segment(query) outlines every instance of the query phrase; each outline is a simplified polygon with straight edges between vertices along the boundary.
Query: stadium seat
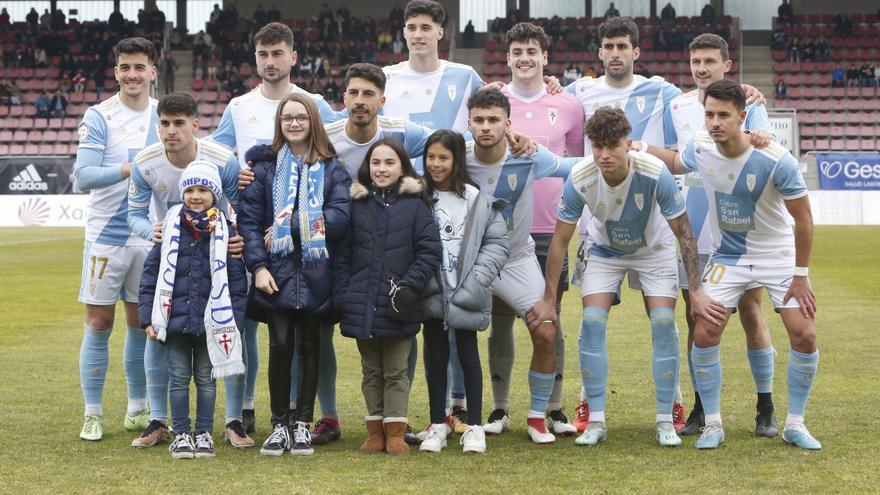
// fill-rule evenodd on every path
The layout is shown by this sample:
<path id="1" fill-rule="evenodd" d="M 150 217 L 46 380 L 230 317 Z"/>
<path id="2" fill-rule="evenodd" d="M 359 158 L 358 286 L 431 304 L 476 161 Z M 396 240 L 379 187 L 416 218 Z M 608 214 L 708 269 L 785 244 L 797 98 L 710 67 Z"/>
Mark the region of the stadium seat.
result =
<path id="1" fill-rule="evenodd" d="M 24 147 L 24 154 L 29 155 L 35 155 L 39 154 L 40 149 L 39 145 L 31 143 L 27 143 Z"/>
<path id="2" fill-rule="evenodd" d="M 48 156 L 49 155 L 53 155 L 54 153 L 54 145 L 48 144 L 40 144 L 37 153 L 40 155 Z"/>
<path id="3" fill-rule="evenodd" d="M 870 138 L 868 139 L 864 138 L 860 140 L 860 149 L 863 151 L 876 151 L 877 147 L 874 139 Z"/>
<path id="4" fill-rule="evenodd" d="M 846 151 L 846 143 L 844 139 L 832 139 L 830 145 L 830 149 L 833 151 Z"/>
<path id="5" fill-rule="evenodd" d="M 812 139 L 802 139 L 801 142 L 801 152 L 811 151 L 815 150 L 815 141 Z"/>

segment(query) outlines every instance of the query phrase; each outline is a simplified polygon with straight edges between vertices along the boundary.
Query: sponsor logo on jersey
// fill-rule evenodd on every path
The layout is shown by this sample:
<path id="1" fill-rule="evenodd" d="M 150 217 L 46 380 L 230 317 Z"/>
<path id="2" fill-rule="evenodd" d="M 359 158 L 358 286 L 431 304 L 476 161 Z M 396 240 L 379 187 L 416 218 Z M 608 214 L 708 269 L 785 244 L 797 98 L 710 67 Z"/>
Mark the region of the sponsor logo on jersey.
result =
<path id="1" fill-rule="evenodd" d="M 642 211 L 644 206 L 644 195 L 641 193 L 637 193 L 633 196 L 635 204 L 639 210 L 640 211 Z"/>
<path id="2" fill-rule="evenodd" d="M 548 118 L 550 122 L 551 125 L 555 125 L 556 122 L 558 118 L 558 108 L 554 107 L 551 107 L 547 109 L 548 114 Z"/>
<path id="3" fill-rule="evenodd" d="M 8 187 L 10 191 L 48 191 L 48 185 L 41 177 L 37 171 L 36 167 L 32 164 L 28 164 L 21 172 L 13 178 Z"/>

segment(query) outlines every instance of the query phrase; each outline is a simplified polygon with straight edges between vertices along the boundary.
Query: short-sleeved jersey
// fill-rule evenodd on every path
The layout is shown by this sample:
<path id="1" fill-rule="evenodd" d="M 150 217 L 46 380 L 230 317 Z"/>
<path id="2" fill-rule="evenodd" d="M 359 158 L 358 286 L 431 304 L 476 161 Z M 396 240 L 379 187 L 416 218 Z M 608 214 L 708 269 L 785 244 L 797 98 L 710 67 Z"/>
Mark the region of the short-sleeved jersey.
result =
<path id="1" fill-rule="evenodd" d="M 666 255 L 675 253 L 675 239 L 666 222 L 685 214 L 685 205 L 672 176 L 662 161 L 644 153 L 629 152 L 629 169 L 626 179 L 615 187 L 609 186 L 591 156 L 578 163 L 572 170 L 564 186 L 562 199 L 559 206 L 559 220 L 570 224 L 578 223 L 586 206 L 592 214 L 587 226 L 590 243 L 588 254 L 604 258 L 616 258 L 631 257 L 648 258 L 661 253 Z"/>
<path id="2" fill-rule="evenodd" d="M 535 142 L 547 147 L 553 153 L 560 156 L 579 157 L 583 156 L 584 111 L 578 100 L 571 94 L 564 92 L 554 95 L 549 94 L 543 86 L 535 96 L 527 97 L 518 93 L 511 83 L 501 90 L 510 100 L 512 130 L 525 135 Z M 554 176 L 535 181 L 534 187 L 534 214 L 531 232 L 552 234 L 555 229 L 557 204 L 561 195 L 563 180 Z"/>
<path id="3" fill-rule="evenodd" d="M 677 96 L 665 110 L 664 119 L 666 147 L 683 150 L 697 132 L 705 131 L 705 109 L 699 98 L 699 89 Z M 704 190 L 699 173 L 692 172 L 682 178 L 681 189 L 687 208 L 688 218 L 697 243 L 699 254 L 710 254 L 713 243 L 711 228 L 707 228 L 709 202 Z M 763 129 L 773 132 L 765 105 L 753 104 L 746 107 L 746 118 L 743 124 L 744 130 Z"/>
<path id="4" fill-rule="evenodd" d="M 354 180 L 355 179 L 370 147 L 376 142 L 385 137 L 393 137 L 401 142 L 410 158 L 414 158 L 423 155 L 425 144 L 431 133 L 429 129 L 405 120 L 379 115 L 377 118 L 378 128 L 375 136 L 365 143 L 357 143 L 349 137 L 346 131 L 348 119 L 340 120 L 325 126 L 326 132 L 338 155 L 340 162 L 346 169 Z"/>
<path id="5" fill-rule="evenodd" d="M 263 94 L 260 85 L 246 94 L 231 99 L 224 112 L 217 128 L 211 135 L 210 139 L 229 148 L 234 149 L 241 165 L 245 165 L 244 159 L 248 150 L 255 145 L 264 144 L 271 144 L 274 136 L 274 125 L 277 108 L 280 100 L 273 100 L 266 98 Z M 290 92 L 308 94 L 318 107 L 322 120 L 326 123 L 332 122 L 340 118 L 339 114 L 331 108 L 321 95 L 312 94 L 291 83 Z"/>
<path id="6" fill-rule="evenodd" d="M 623 109 L 632 128 L 630 139 L 643 141 L 655 146 L 664 146 L 664 110 L 671 100 L 681 93 L 679 89 L 659 76 L 648 78 L 639 75 L 635 75 L 631 84 L 623 88 L 618 88 L 608 85 L 604 75 L 598 78 L 584 77 L 573 82 L 566 87 L 566 91 L 574 95 L 581 102 L 587 121 L 599 107 L 608 106 Z M 591 146 L 585 135 L 585 154 L 591 154 Z"/>
<path id="7" fill-rule="evenodd" d="M 152 98 L 146 110 L 137 111 L 126 106 L 117 94 L 100 103 L 87 109 L 78 128 L 80 149 L 99 153 L 100 165 L 82 163 L 78 157 L 76 168 L 91 166 L 108 167 L 119 167 L 125 163 L 130 163 L 136 154 L 145 147 L 158 141 L 158 128 L 157 101 Z M 120 177 L 120 181 L 106 187 L 95 188 L 90 191 L 89 210 L 85 237 L 86 241 L 116 246 L 145 245 L 143 240 L 130 233 L 127 222 L 129 180 Z"/>
<path id="8" fill-rule="evenodd" d="M 153 227 L 149 217 L 149 208 L 152 200 L 157 217 L 162 220 L 170 207 L 181 203 L 180 179 L 184 169 L 176 167 L 168 160 L 162 143 L 155 143 L 138 153 L 133 160 L 128 200 L 129 204 L 128 221 L 132 233 L 146 240 L 151 240 Z M 238 176 L 240 169 L 239 163 L 230 149 L 206 139 L 198 139 L 196 160 L 203 160 L 215 164 L 218 168 L 224 196 L 218 206 L 226 211 L 228 203 L 236 204 L 238 197 Z"/>
<path id="9" fill-rule="evenodd" d="M 440 60 L 440 68 L 431 72 L 418 72 L 412 69 L 407 61 L 383 68 L 387 80 L 385 90 L 386 102 L 383 109 L 383 115 L 409 120 L 433 130 L 452 129 L 462 133 L 468 130 L 467 119 L 467 102 L 472 93 L 485 84 L 473 68 L 467 65 Z"/>
<path id="10" fill-rule="evenodd" d="M 794 237 L 784 201 L 797 199 L 807 195 L 807 189 L 796 160 L 782 145 L 773 142 L 764 149 L 750 148 L 739 157 L 729 158 L 722 155 L 707 132 L 699 132 L 680 155 L 686 168 L 699 172 L 709 200 L 709 219 L 713 234 L 712 262 L 733 265 L 795 266 Z"/>
<path id="11" fill-rule="evenodd" d="M 499 199 L 504 200 L 505 204 L 501 211 L 508 228 L 510 255 L 511 260 L 526 252 L 532 251 L 534 244 L 530 236 L 534 202 L 533 193 L 534 180 L 548 177 L 556 177 L 565 178 L 571 168 L 581 158 L 562 158 L 552 153 L 544 147 L 539 145 L 537 151 L 530 156 L 515 157 L 507 150 L 503 159 L 496 163 L 483 163 L 476 157 L 473 140 L 466 144 L 466 158 L 469 175 L 484 193 Z"/>

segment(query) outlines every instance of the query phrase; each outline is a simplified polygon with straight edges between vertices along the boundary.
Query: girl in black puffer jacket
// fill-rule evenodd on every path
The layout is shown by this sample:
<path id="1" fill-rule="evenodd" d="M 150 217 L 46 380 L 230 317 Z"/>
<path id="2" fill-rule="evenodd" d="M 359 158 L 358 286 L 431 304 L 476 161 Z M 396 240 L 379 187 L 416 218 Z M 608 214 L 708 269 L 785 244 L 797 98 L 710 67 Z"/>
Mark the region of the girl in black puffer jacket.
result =
<path id="1" fill-rule="evenodd" d="M 401 144 L 394 138 L 383 138 L 371 147 L 358 173 L 358 182 L 351 186 L 352 208 L 351 221 L 345 238 L 333 258 L 334 286 L 334 302 L 342 317 L 341 330 L 343 335 L 356 338 L 361 355 L 363 372 L 362 388 L 368 411 L 366 419 L 369 436 L 360 449 L 364 452 L 408 453 L 409 449 L 403 438 L 406 421 L 409 386 L 407 363 L 413 339 L 420 329 L 421 313 L 418 295 L 440 266 L 441 250 L 438 231 L 421 179 L 415 172 Z"/>

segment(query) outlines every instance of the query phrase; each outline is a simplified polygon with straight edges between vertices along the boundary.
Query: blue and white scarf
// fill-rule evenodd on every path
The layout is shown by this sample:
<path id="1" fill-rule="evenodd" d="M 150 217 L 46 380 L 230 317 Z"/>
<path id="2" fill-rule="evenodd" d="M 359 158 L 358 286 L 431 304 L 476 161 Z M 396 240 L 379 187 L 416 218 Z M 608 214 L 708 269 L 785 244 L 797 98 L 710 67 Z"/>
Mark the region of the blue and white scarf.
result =
<path id="1" fill-rule="evenodd" d="M 282 257 L 294 251 L 290 220 L 294 210 L 298 209 L 300 230 L 301 256 L 303 265 L 313 262 L 328 259 L 329 255 L 326 246 L 323 208 L 324 192 L 324 164 L 321 160 L 313 164 L 301 164 L 302 160 L 292 154 L 289 147 L 286 143 L 278 153 L 272 193 L 274 217 L 270 238 L 269 251 L 273 257 Z"/>
<path id="2" fill-rule="evenodd" d="M 209 356 L 213 367 L 212 378 L 221 378 L 245 373 L 246 369 L 242 358 L 241 335 L 236 325 L 230 296 L 227 271 L 227 246 L 229 233 L 223 211 L 213 207 L 204 219 L 200 214 L 194 226 L 198 229 L 210 232 L 211 289 L 204 312 L 204 325 Z M 153 326 L 160 342 L 165 342 L 167 335 L 167 327 L 170 316 L 180 242 L 183 204 L 179 204 L 169 209 L 164 220 L 165 227 L 162 238 L 161 258 L 151 317 Z"/>

